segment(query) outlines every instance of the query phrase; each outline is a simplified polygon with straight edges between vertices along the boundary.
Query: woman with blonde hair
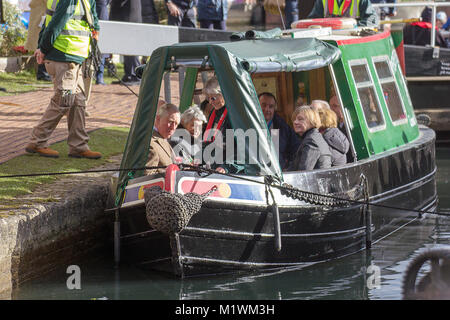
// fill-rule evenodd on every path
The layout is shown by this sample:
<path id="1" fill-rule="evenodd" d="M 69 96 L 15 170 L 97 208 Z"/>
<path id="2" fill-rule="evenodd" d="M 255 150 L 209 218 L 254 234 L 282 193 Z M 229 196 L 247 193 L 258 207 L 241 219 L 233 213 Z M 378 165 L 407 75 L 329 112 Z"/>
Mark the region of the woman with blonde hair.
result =
<path id="1" fill-rule="evenodd" d="M 331 152 L 327 143 L 318 130 L 321 126 L 321 122 L 319 114 L 309 106 L 302 106 L 296 108 L 292 116 L 294 131 L 301 136 L 302 139 L 294 159 L 289 166 L 288 171 L 311 170 L 331 167 Z"/>
<path id="2" fill-rule="evenodd" d="M 325 140 L 328 144 L 330 148 L 332 159 L 331 157 L 331 162 L 332 166 L 336 166 L 343 165 L 347 163 L 347 157 L 346 155 L 349 150 L 350 145 L 349 141 L 345 135 L 341 130 L 337 128 L 338 123 L 336 114 L 333 110 L 329 109 L 323 109 L 319 111 L 319 115 L 321 119 L 322 126 L 319 130 L 322 134 Z"/>

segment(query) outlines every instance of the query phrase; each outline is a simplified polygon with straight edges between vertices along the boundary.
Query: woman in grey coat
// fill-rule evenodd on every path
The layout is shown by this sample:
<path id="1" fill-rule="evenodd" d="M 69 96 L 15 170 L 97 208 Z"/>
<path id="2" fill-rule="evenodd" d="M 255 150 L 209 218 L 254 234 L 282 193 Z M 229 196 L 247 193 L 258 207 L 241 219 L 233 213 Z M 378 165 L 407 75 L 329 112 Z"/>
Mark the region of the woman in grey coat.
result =
<path id="1" fill-rule="evenodd" d="M 302 106 L 296 108 L 292 116 L 294 130 L 296 133 L 301 135 L 302 139 L 294 159 L 289 166 L 288 171 L 313 170 L 313 169 L 330 168 L 331 166 L 331 152 L 327 143 L 318 130 L 321 126 L 321 122 L 318 113 L 309 106 Z"/>
<path id="2" fill-rule="evenodd" d="M 349 141 L 345 135 L 341 130 L 337 128 L 337 115 L 333 110 L 329 109 L 320 109 L 319 113 L 322 125 L 319 130 L 322 134 L 325 140 L 329 145 L 332 157 L 331 162 L 333 166 L 338 166 L 343 165 L 347 163 L 347 154 L 349 150 L 350 145 Z"/>

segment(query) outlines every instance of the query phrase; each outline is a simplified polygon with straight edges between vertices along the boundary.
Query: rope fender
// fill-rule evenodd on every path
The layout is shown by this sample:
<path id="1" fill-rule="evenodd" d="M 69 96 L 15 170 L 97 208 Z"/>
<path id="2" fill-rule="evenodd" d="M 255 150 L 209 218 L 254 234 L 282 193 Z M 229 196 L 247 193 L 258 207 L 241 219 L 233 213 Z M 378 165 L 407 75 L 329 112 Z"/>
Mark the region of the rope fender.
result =
<path id="1" fill-rule="evenodd" d="M 193 215 L 199 212 L 205 199 L 212 193 L 217 190 L 216 185 L 207 192 L 203 194 L 192 193 L 182 194 L 168 192 L 163 190 L 160 187 L 154 186 L 144 190 L 144 197 L 146 209 L 146 217 L 149 224 L 155 230 L 168 234 L 179 233 L 186 227 Z"/>

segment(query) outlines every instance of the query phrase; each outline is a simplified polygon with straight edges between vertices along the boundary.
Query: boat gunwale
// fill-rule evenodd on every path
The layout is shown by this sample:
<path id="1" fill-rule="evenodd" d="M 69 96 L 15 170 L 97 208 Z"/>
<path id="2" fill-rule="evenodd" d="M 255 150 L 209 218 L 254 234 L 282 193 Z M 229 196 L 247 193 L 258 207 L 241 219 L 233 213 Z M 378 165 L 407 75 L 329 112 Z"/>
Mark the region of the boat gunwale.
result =
<path id="1" fill-rule="evenodd" d="M 411 149 L 421 149 L 427 147 L 436 136 L 433 130 L 424 126 L 419 126 L 419 137 L 415 140 L 406 144 L 393 149 L 388 150 L 382 153 L 371 156 L 371 157 L 341 166 L 322 169 L 317 169 L 310 171 L 303 171 L 302 174 L 311 172 L 319 174 L 325 172 L 334 171 L 334 172 L 368 164 L 368 163 L 377 161 L 388 156 L 391 156 L 397 153 L 404 152 Z M 369 199 L 375 201 L 381 201 L 384 199 L 380 199 L 388 195 L 397 192 L 417 183 L 425 184 L 424 180 L 431 180 L 437 170 L 435 165 L 432 171 L 421 177 L 420 178 L 403 185 L 388 190 L 382 193 L 371 195 Z M 232 208 L 238 206 L 241 208 L 250 208 L 251 211 L 258 211 L 266 209 L 268 205 L 239 203 L 231 203 L 221 200 L 214 200 L 207 198 L 204 203 L 205 206 L 210 207 L 220 206 L 222 208 Z M 134 202 L 134 204 L 122 205 L 119 210 L 132 210 L 141 207 L 145 207 L 145 199 L 132 201 Z M 295 205 L 279 206 L 281 208 L 289 210 L 291 208 L 294 210 L 300 207 L 305 209 L 317 207 L 319 205 L 312 205 L 307 203 Z M 144 185 L 143 181 L 149 177 L 147 176 L 143 176 L 129 181 L 137 180 L 135 183 L 127 185 L 127 188 L 136 185 L 134 184 Z M 300 171 L 283 172 L 285 177 L 292 175 L 298 174 Z M 239 180 L 239 174 L 234 177 L 229 177 L 229 178 Z M 257 178 L 261 181 L 261 177 L 255 176 L 255 182 Z M 217 178 L 221 179 L 222 175 L 217 174 Z M 154 176 L 159 178 L 160 174 Z M 214 177 L 214 174 L 208 177 Z"/>

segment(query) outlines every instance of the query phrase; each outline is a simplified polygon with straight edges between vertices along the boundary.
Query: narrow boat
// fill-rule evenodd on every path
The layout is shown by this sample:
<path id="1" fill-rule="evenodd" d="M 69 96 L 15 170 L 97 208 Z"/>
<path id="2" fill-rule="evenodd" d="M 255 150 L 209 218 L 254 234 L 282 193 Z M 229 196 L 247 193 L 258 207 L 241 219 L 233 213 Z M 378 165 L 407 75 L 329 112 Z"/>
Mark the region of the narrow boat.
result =
<path id="1" fill-rule="evenodd" d="M 115 183 L 115 261 L 132 261 L 146 267 L 168 271 L 180 277 L 243 271 L 293 267 L 342 257 L 362 250 L 423 215 L 411 210 L 433 211 L 437 202 L 435 175 L 435 134 L 432 129 L 418 124 L 392 38 L 388 31 L 379 33 L 356 29 L 340 30 L 324 27 L 320 29 L 271 30 L 266 32 L 251 31 L 233 34 L 233 41 L 185 43 L 162 47 L 154 51 L 143 72 L 139 98 L 121 163 L 122 170 Z M 170 165 L 163 174 L 145 175 L 144 169 L 147 160 L 158 101 L 166 73 L 175 80 L 180 69 L 186 70 L 180 89 L 179 107 L 183 111 L 199 98 L 196 94 L 202 86 L 202 76 L 215 74 L 219 82 L 233 129 L 255 132 L 258 140 L 244 139 L 236 143 L 246 155 L 242 174 L 222 174 L 200 167 Z M 288 122 L 300 96 L 305 101 L 319 99 L 328 101 L 335 93 L 342 107 L 354 162 L 328 169 L 288 172 L 282 172 L 258 99 L 258 92 L 270 91 L 277 97 L 279 108 L 276 112 Z M 181 228 L 169 230 L 150 226 L 149 212 L 169 214 L 178 210 L 192 212 Z M 256 143 L 263 156 L 250 152 Z M 194 210 L 189 201 L 196 194 Z"/>

